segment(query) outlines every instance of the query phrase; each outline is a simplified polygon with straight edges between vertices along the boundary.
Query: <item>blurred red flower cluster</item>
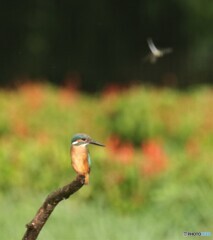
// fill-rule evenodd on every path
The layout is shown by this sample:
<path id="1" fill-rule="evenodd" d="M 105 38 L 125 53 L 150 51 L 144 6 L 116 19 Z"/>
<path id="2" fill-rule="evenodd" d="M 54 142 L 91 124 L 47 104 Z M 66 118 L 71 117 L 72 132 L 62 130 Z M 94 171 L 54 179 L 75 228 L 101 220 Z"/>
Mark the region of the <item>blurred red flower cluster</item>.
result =
<path id="1" fill-rule="evenodd" d="M 30 82 L 25 82 L 27 83 L 22 84 L 19 86 L 19 90 L 22 95 L 25 99 L 30 109 L 34 110 L 42 106 L 44 100 L 45 94 L 44 88 L 42 84 Z"/>
<path id="2" fill-rule="evenodd" d="M 107 141 L 107 146 L 109 157 L 114 160 L 120 163 L 125 164 L 130 164 L 133 162 L 134 152 L 134 148 L 132 144 L 128 142 L 124 143 L 122 143 L 119 137 L 114 135 L 112 137 L 111 135 Z"/>
<path id="3" fill-rule="evenodd" d="M 143 175 L 147 176 L 151 176 L 156 174 L 164 170 L 167 166 L 168 162 L 168 158 L 162 146 L 158 141 L 153 139 L 154 140 L 149 140 L 143 143 L 141 146 L 143 158 L 142 157 L 143 161 L 140 161 L 139 165 L 141 165 L 141 170 Z M 123 143 L 119 137 L 114 135 L 108 138 L 107 145 L 108 154 L 111 160 L 115 160 L 119 163 L 126 165 L 132 164 L 134 159 L 134 156 L 136 156 L 134 146 L 129 142 L 127 142 Z"/>
<path id="4" fill-rule="evenodd" d="M 144 142 L 141 147 L 142 147 L 143 158 L 144 160 L 142 164 L 142 172 L 147 176 L 151 176 L 156 174 L 162 171 L 167 167 L 168 159 L 166 154 L 161 144 L 155 140 L 149 140 L 145 142 Z"/>

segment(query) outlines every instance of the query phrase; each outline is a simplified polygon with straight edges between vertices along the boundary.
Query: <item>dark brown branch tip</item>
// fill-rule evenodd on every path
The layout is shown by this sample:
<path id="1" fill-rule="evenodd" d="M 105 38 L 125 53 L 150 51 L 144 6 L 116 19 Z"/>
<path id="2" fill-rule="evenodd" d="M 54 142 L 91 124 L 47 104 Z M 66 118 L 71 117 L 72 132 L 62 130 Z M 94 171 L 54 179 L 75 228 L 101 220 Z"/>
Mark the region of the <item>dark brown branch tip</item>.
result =
<path id="1" fill-rule="evenodd" d="M 31 222 L 25 225 L 27 229 L 24 235 L 23 240 L 35 240 L 39 234 L 42 228 L 45 224 L 52 212 L 59 202 L 65 199 L 67 199 L 73 194 L 81 188 L 85 183 L 85 176 L 83 175 L 78 175 L 75 180 L 61 188 L 49 194 L 37 212 L 35 216 Z"/>
<path id="2" fill-rule="evenodd" d="M 28 223 L 27 225 L 26 223 L 26 228 L 30 229 L 34 229 L 34 225 L 32 223 Z"/>
<path id="3" fill-rule="evenodd" d="M 80 181 L 84 186 L 85 183 L 85 177 L 86 176 L 82 175 L 77 176 L 79 177 Z"/>

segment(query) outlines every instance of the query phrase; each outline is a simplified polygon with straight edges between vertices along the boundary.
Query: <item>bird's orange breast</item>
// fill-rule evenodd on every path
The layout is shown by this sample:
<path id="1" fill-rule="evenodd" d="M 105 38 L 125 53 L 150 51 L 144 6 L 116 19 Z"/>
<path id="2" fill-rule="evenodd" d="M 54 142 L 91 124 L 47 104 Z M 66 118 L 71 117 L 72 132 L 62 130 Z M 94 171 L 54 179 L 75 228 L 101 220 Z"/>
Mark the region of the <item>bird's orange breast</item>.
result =
<path id="1" fill-rule="evenodd" d="M 90 172 L 90 168 L 88 160 L 88 154 L 87 150 L 85 146 L 72 146 L 70 152 L 72 161 L 72 165 L 75 171 L 79 174 L 84 175 Z"/>

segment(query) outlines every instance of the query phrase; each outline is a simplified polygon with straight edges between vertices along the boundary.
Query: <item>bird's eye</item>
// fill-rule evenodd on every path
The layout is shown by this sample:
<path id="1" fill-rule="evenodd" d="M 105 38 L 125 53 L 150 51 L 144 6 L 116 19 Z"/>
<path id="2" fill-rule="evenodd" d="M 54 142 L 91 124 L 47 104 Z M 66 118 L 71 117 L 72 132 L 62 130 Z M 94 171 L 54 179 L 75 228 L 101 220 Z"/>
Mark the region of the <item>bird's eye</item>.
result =
<path id="1" fill-rule="evenodd" d="M 86 139 L 84 138 L 81 139 L 84 141 L 86 141 Z"/>

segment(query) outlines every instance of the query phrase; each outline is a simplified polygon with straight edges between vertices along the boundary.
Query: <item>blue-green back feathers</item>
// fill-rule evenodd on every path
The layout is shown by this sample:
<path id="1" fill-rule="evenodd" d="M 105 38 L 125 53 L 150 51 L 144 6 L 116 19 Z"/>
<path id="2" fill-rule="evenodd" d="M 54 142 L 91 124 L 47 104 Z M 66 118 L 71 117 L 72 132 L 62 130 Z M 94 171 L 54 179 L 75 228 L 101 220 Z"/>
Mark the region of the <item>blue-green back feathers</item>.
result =
<path id="1" fill-rule="evenodd" d="M 91 160 L 89 152 L 88 154 L 88 161 L 90 167 L 91 165 Z"/>

